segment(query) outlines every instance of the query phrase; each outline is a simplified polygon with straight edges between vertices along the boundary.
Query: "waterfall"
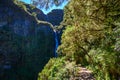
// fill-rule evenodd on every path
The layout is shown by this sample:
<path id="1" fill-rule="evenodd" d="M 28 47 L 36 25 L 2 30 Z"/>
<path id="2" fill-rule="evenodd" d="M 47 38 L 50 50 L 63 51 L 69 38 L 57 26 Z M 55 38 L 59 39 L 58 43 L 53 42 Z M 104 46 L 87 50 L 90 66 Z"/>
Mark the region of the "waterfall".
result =
<path id="1" fill-rule="evenodd" d="M 56 30 L 54 30 L 54 32 L 55 36 L 54 34 L 55 40 L 55 49 L 54 56 L 57 57 L 57 52 L 56 51 L 58 47 L 58 38 Z"/>

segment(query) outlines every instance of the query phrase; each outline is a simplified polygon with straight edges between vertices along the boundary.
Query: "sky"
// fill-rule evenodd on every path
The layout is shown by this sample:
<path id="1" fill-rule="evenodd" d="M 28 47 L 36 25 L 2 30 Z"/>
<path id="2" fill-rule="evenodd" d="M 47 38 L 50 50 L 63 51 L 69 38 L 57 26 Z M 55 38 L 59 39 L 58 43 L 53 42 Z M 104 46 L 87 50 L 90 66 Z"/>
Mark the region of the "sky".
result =
<path id="1" fill-rule="evenodd" d="M 57 7 L 56 7 L 54 4 L 52 8 L 51 6 L 51 8 L 47 10 L 45 9 L 41 9 L 44 13 L 45 14 L 49 13 L 51 10 L 56 9 L 63 9 L 68 2 L 64 2 L 63 4 Z M 30 4 L 32 2 L 29 0 L 20 0 L 26 3 Z"/>

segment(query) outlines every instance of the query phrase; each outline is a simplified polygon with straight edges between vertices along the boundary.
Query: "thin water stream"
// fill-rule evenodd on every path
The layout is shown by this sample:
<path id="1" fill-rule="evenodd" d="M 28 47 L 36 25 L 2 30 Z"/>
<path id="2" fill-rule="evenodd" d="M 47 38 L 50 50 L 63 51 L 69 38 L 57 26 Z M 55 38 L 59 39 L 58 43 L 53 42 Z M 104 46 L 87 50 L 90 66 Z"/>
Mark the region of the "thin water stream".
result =
<path id="1" fill-rule="evenodd" d="M 54 56 L 57 57 L 58 56 L 56 50 L 57 52 L 58 44 L 59 46 L 58 42 L 58 38 L 57 31 L 55 29 L 54 31 L 55 43 L 55 47 Z"/>

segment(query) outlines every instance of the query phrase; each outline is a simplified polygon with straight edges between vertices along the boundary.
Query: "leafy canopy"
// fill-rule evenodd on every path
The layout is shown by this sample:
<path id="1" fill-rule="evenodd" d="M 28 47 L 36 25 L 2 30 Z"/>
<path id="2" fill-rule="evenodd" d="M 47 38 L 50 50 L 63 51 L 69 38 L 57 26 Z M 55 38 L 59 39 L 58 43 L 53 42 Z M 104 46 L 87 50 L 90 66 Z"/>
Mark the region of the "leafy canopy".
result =
<path id="1" fill-rule="evenodd" d="M 120 34 L 119 30 L 120 28 L 120 12 L 119 14 L 120 8 L 120 1 L 118 0 L 72 0 L 68 5 L 65 10 L 65 12 L 63 24 L 67 25 L 66 29 L 63 33 L 61 42 L 62 42 L 58 49 L 58 53 L 67 56 L 68 58 L 72 58 L 78 63 L 80 63 L 84 65 L 88 64 L 93 66 L 91 67 L 95 68 L 95 70 L 97 73 L 97 76 L 103 75 L 102 76 L 100 80 L 103 78 L 106 80 L 108 80 L 106 77 L 106 76 L 111 75 L 111 79 L 116 77 L 116 75 L 120 75 L 120 70 L 119 65 L 120 67 L 119 61 L 120 63 L 120 58 L 117 56 L 120 56 L 120 50 L 119 46 L 120 38 L 119 40 Z M 102 73 L 102 74 L 99 75 L 98 73 Z M 97 70 L 100 71 L 98 72 L 97 71 Z"/>
<path id="2" fill-rule="evenodd" d="M 68 1 L 70 0 L 31 0 L 32 4 L 36 6 L 40 6 L 38 7 L 43 8 L 49 9 L 48 8 L 54 5 L 57 6 L 61 5 L 63 2 Z"/>

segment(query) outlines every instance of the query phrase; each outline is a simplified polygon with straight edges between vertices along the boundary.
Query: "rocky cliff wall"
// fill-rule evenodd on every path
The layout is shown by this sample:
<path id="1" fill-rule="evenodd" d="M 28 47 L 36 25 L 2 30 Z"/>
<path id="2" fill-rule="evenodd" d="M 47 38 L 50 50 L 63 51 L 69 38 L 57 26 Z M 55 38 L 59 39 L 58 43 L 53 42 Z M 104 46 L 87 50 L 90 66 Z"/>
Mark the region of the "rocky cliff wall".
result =
<path id="1" fill-rule="evenodd" d="M 41 24 L 43 25 L 38 25 L 38 24 L 34 16 L 36 15 L 36 16 L 39 20 L 46 21 L 47 15 L 46 15 L 40 10 L 33 6 L 19 2 L 13 2 L 16 0 L 0 0 L 0 80 L 36 80 L 38 72 L 40 71 L 50 58 L 54 56 L 54 50 L 55 44 L 54 33 L 52 29 L 48 26 Z M 54 16 L 52 17 L 55 17 L 54 13 L 53 15 L 51 13 L 51 16 L 49 14 L 49 17 Z M 53 24 L 56 22 L 54 22 L 52 21 L 52 25 Z M 58 20 L 61 21 L 62 21 L 62 19 Z M 50 20 L 49 18 L 49 22 L 51 22 Z M 61 18 L 63 17 L 62 15 Z M 57 24 L 58 26 L 58 21 Z M 59 16 L 58 14 L 57 16 Z M 51 18 L 51 20 L 53 19 Z"/>

